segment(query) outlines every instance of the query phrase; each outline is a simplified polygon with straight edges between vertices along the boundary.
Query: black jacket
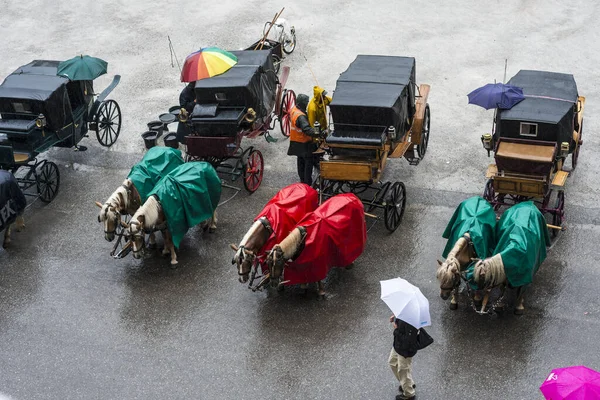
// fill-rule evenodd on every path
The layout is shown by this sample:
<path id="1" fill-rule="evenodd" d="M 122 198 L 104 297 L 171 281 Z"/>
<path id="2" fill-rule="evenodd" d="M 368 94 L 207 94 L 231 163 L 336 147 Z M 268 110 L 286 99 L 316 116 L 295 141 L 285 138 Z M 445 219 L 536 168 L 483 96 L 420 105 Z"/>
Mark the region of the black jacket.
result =
<path id="1" fill-rule="evenodd" d="M 417 351 L 417 335 L 419 330 L 407 323 L 401 320 L 396 319 L 397 327 L 394 331 L 394 341 L 393 346 L 395 351 L 402 356 L 407 358 L 416 355 Z"/>
<path id="2" fill-rule="evenodd" d="M 314 151 L 316 151 L 317 147 L 315 143 L 311 141 L 305 143 L 295 142 L 290 140 L 290 144 L 287 155 L 293 155 L 301 157 L 310 157 Z M 303 133 L 313 138 L 320 136 L 318 132 L 310 126 L 310 124 L 306 115 L 302 115 L 297 118 L 296 123 L 296 127 L 302 130 Z"/>
<path id="3" fill-rule="evenodd" d="M 193 109 L 195 104 L 194 99 L 195 101 L 195 93 L 194 88 L 196 84 L 190 83 L 181 91 L 179 98 L 179 105 L 184 108 L 190 113 Z"/>
<path id="4" fill-rule="evenodd" d="M 0 232 L 13 223 L 18 215 L 22 214 L 27 204 L 26 199 L 15 178 L 12 173 L 4 170 L 0 170 Z"/>

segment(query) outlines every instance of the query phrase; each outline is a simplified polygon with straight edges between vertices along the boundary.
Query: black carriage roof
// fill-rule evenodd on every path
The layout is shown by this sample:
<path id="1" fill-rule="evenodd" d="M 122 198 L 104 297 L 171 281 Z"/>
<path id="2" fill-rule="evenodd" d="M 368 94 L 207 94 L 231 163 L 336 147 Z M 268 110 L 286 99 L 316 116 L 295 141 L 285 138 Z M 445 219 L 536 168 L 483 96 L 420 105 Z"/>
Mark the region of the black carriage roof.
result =
<path id="1" fill-rule="evenodd" d="M 20 67 L 7 77 L 0 86 L 0 98 L 7 98 L 28 100 L 45 101 L 57 90 L 69 80 L 64 77 L 57 76 L 57 68 L 60 61 L 44 60 L 35 60 L 27 64 Z"/>
<path id="2" fill-rule="evenodd" d="M 268 50 L 242 50 L 238 51 L 229 51 L 238 58 L 238 62 L 230 69 L 224 73 L 213 77 L 196 81 L 195 87 L 198 89 L 217 88 L 223 88 L 244 87 L 248 86 L 253 78 L 257 73 L 260 67 L 266 68 L 269 64 L 269 58 L 272 53 Z"/>
<path id="3" fill-rule="evenodd" d="M 341 74 L 337 81 L 336 87 L 331 105 L 336 106 L 392 107 L 397 101 L 406 87 L 414 76 L 415 61 L 413 57 L 367 55 L 358 55 L 345 72 Z"/>
<path id="4" fill-rule="evenodd" d="M 572 108 L 577 101 L 578 95 L 577 87 L 573 75 L 569 74 L 541 71 L 527 70 L 521 70 L 513 77 L 507 83 L 522 88 L 526 98 L 509 110 L 503 110 L 500 116 L 501 120 L 511 120 L 526 121 L 557 124 Z"/>

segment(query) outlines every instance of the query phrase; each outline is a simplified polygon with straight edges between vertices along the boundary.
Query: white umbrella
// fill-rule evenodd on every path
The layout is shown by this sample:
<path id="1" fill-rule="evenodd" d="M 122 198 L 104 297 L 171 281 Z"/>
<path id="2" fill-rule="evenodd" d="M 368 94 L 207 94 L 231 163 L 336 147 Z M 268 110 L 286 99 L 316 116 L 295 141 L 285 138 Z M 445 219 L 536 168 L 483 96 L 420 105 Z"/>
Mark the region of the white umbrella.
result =
<path id="1" fill-rule="evenodd" d="M 417 287 L 402 278 L 395 278 L 390 280 L 380 281 L 381 287 L 381 298 L 386 304 L 398 319 L 400 319 L 417 328 L 431 325 L 428 301 Z"/>

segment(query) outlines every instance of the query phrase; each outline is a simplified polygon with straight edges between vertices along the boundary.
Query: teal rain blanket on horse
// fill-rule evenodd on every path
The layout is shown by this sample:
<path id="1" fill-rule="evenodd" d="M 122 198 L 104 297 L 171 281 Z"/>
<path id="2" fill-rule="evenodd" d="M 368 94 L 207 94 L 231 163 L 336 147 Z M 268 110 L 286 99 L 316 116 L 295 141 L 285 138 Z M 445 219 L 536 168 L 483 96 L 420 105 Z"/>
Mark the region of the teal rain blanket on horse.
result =
<path id="1" fill-rule="evenodd" d="M 505 272 L 508 282 L 514 287 L 530 284 L 539 267 L 546 257 L 546 247 L 551 245 L 545 218 L 531 200 L 517 204 L 505 211 L 496 227 L 497 244 L 493 254 L 501 254 Z"/>
<path id="2" fill-rule="evenodd" d="M 166 218 L 169 230 L 175 247 L 179 247 L 180 242 L 188 229 L 212 217 L 213 213 L 216 209 L 221 195 L 221 182 L 214 168 L 208 162 L 188 162 L 174 169 L 171 173 L 160 180 L 148 196 L 156 195 L 160 203 Z"/>
<path id="3" fill-rule="evenodd" d="M 448 224 L 442 236 L 448 240 L 442 255 L 445 259 L 458 239 L 460 239 L 465 233 L 469 233 L 475 249 L 476 254 L 480 258 L 486 258 L 492 255 L 492 251 L 495 244 L 495 238 L 496 216 L 494 211 L 490 204 L 481 197 L 472 197 L 464 201 L 458 206 Z"/>
<path id="4" fill-rule="evenodd" d="M 153 147 L 147 151 L 142 160 L 137 164 L 133 166 L 128 176 L 137 190 L 140 196 L 142 205 L 146 201 L 150 193 L 159 180 L 184 163 L 180 150 L 167 147 Z"/>

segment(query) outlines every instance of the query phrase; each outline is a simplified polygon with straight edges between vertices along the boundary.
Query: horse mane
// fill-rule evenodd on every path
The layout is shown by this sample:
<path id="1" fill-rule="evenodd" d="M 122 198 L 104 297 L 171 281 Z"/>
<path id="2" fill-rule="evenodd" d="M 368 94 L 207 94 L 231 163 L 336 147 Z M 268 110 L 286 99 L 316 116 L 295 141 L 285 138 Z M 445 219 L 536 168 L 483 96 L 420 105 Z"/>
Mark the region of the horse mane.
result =
<path id="1" fill-rule="evenodd" d="M 506 276 L 502 259 L 501 254 L 497 254 L 484 260 L 479 261 L 475 266 L 474 271 L 474 279 L 477 284 L 484 287 L 495 287 L 504 284 L 506 281 Z M 481 276 L 483 273 L 483 280 Z"/>
<path id="2" fill-rule="evenodd" d="M 283 255 L 286 260 L 292 258 L 299 250 L 302 243 L 303 237 L 302 233 L 300 228 L 295 228 L 292 232 L 277 245 L 283 251 Z"/>
<path id="3" fill-rule="evenodd" d="M 142 206 L 141 205 L 132 218 L 132 220 L 138 220 L 139 216 L 144 216 L 144 222 L 143 227 L 145 230 L 149 230 L 158 225 L 161 211 L 162 211 L 161 206 L 158 200 L 155 196 L 150 196 Z"/>
<path id="4" fill-rule="evenodd" d="M 111 195 L 103 205 L 101 211 L 101 215 L 105 216 L 107 213 L 107 208 L 110 206 L 114 207 L 118 213 L 119 212 L 126 208 L 126 203 L 128 196 L 126 187 L 125 187 L 128 183 L 128 179 L 126 179 L 121 186 L 118 187 Z"/>

